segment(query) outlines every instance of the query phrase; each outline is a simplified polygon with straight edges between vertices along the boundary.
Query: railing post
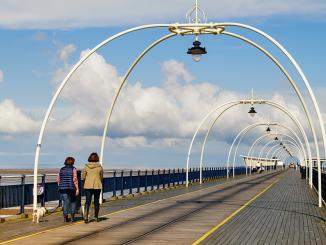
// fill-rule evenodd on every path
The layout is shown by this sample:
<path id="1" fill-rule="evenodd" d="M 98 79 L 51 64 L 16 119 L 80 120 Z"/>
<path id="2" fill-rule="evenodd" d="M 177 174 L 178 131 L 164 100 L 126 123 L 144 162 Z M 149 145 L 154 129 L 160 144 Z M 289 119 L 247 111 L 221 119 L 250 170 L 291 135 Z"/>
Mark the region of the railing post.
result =
<path id="1" fill-rule="evenodd" d="M 0 174 L 0 209 L 3 208 L 4 204 L 3 206 L 4 199 L 3 201 L 4 194 L 3 196 L 3 189 L 1 185 L 1 180 L 2 176 Z"/>
<path id="2" fill-rule="evenodd" d="M 113 197 L 116 197 L 116 189 L 117 185 L 116 187 L 117 183 L 116 174 L 116 169 L 113 174 Z"/>
<path id="3" fill-rule="evenodd" d="M 148 177 L 147 172 L 147 168 L 145 171 L 145 192 L 147 192 L 148 181 L 147 178 Z"/>
<path id="4" fill-rule="evenodd" d="M 173 175 L 172 173 L 173 179 L 173 187 L 175 187 L 175 167 L 173 170 Z"/>
<path id="5" fill-rule="evenodd" d="M 20 210 L 20 214 L 24 214 L 25 197 L 25 175 L 24 173 L 21 177 L 21 201 Z"/>
<path id="6" fill-rule="evenodd" d="M 129 194 L 132 194 L 133 186 L 133 172 L 134 171 L 130 170 L 130 183 L 129 190 Z"/>
<path id="7" fill-rule="evenodd" d="M 171 171 L 169 168 L 168 173 L 168 189 L 170 187 L 171 179 Z"/>
<path id="8" fill-rule="evenodd" d="M 138 178 L 137 189 L 137 193 L 141 192 L 140 191 L 140 183 L 141 185 L 140 176 L 140 170 L 138 170 Z"/>
<path id="9" fill-rule="evenodd" d="M 165 187 L 165 173 L 166 175 L 165 171 L 166 172 L 164 168 L 163 171 L 163 179 L 162 177 L 163 181 L 163 190 Z"/>
<path id="10" fill-rule="evenodd" d="M 177 181 L 176 185 L 180 185 L 180 175 L 181 177 L 180 173 L 180 169 L 178 168 L 176 172 L 177 172 L 176 177 L 177 175 L 176 181 L 177 179 L 176 183 Z"/>
<path id="11" fill-rule="evenodd" d="M 124 184 L 124 172 L 122 169 L 121 174 L 121 186 L 120 195 L 123 196 Z"/>
<path id="12" fill-rule="evenodd" d="M 45 179 L 46 175 L 44 173 L 42 176 L 42 182 L 43 192 L 41 204 L 42 207 L 45 207 L 46 190 L 45 186 L 46 182 L 45 184 Z"/>
<path id="13" fill-rule="evenodd" d="M 182 167 L 181 172 L 181 185 L 185 184 L 184 183 L 183 175 L 184 169 Z"/>
<path id="14" fill-rule="evenodd" d="M 157 189 L 159 189 L 160 185 L 160 169 L 158 169 L 157 177 L 158 176 L 157 178 L 158 180 L 157 186 Z"/>
<path id="15" fill-rule="evenodd" d="M 154 189 L 154 169 L 152 169 L 151 182 L 151 191 L 155 190 Z"/>

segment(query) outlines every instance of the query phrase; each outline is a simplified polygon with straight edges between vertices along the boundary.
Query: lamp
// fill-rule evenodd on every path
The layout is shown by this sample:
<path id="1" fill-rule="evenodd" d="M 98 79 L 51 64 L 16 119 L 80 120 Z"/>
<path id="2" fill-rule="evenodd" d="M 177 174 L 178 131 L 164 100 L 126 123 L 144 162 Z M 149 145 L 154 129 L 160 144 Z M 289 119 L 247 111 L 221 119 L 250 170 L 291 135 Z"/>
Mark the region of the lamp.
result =
<path id="1" fill-rule="evenodd" d="M 187 54 L 191 54 L 192 55 L 192 59 L 196 62 L 198 62 L 202 59 L 201 58 L 202 55 L 207 53 L 205 47 L 201 47 L 201 42 L 200 42 L 197 40 L 193 42 L 193 47 L 189 48 L 188 49 Z"/>
<path id="2" fill-rule="evenodd" d="M 254 117 L 257 112 L 256 112 L 254 107 L 251 107 L 248 113 L 249 113 L 251 117 Z"/>
<path id="3" fill-rule="evenodd" d="M 269 134 L 271 131 L 270 127 L 268 126 L 266 130 L 267 133 Z"/>

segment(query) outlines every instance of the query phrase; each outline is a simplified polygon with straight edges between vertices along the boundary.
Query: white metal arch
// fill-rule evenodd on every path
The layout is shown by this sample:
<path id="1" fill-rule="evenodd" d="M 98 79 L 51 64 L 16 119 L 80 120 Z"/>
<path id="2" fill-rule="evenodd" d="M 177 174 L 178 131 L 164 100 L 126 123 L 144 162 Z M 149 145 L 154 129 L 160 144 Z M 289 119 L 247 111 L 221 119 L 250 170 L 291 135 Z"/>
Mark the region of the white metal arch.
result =
<path id="1" fill-rule="evenodd" d="M 303 155 L 306 162 L 308 160 L 307 155 L 302 143 L 300 139 L 296 133 L 290 128 L 285 125 L 279 125 L 279 126 L 284 128 L 290 131 L 294 136 L 297 140 L 296 142 L 297 142 L 301 145 L 297 147 L 303 146 L 301 147 L 302 153 L 302 154 L 299 155 Z M 265 149 L 269 143 L 274 142 L 274 141 L 275 140 L 271 141 L 264 145 L 261 150 L 259 154 L 259 157 L 257 158 L 260 158 L 262 153 Z"/>
<path id="2" fill-rule="evenodd" d="M 225 26 L 234 26 L 250 30 L 257 33 L 265 38 L 272 43 L 288 58 L 299 74 L 303 81 L 305 86 L 307 89 L 312 100 L 318 119 L 322 133 L 322 135 L 324 146 L 324 153 L 326 156 L 326 136 L 325 129 L 319 106 L 318 105 L 316 98 L 308 80 L 301 68 L 291 54 L 287 51 L 283 45 L 282 45 L 272 37 L 266 33 L 259 29 L 252 26 L 240 23 L 231 22 L 228 22 L 224 23 L 220 23 L 220 25 Z"/>
<path id="3" fill-rule="evenodd" d="M 269 158 L 270 157 L 270 153 L 274 152 L 272 151 L 276 149 L 274 148 L 277 148 L 281 145 L 278 144 L 273 146 L 268 150 L 268 152 L 266 154 L 266 158 Z M 272 154 L 271 156 L 273 156 Z"/>
<path id="4" fill-rule="evenodd" d="M 276 157 L 281 158 L 280 154 L 288 154 L 284 151 L 283 147 L 279 146 L 277 146 L 279 147 L 275 149 L 272 155 L 274 156 L 278 156 Z M 294 147 L 292 148 L 298 152 L 299 150 L 298 148 L 293 146 Z M 290 146 L 289 146 L 287 147 L 292 147 Z M 287 158 L 286 156 L 285 160 Z M 284 159 L 283 161 L 285 161 Z M 283 151 L 285 152 L 282 152 Z"/>
<path id="5" fill-rule="evenodd" d="M 305 161 L 305 159 L 307 159 L 304 152 L 303 153 L 301 148 L 298 144 L 296 144 L 298 143 L 290 140 L 284 139 L 282 139 L 282 144 L 286 146 L 286 144 L 285 143 L 293 145 L 299 148 L 300 149 L 301 149 L 301 151 L 298 152 L 299 157 L 300 155 L 300 160 L 301 162 L 306 164 Z M 268 145 L 273 144 L 271 143 L 276 143 L 275 140 L 270 140 L 272 141 L 267 142 L 261 150 L 259 154 L 258 160 L 263 158 L 263 154 L 265 151 Z"/>
<path id="6" fill-rule="evenodd" d="M 313 102 L 318 118 L 322 133 L 325 153 L 326 156 L 326 140 L 325 131 L 320 111 L 316 99 L 308 81 L 298 64 L 282 45 L 281 45 L 274 39 L 265 33 L 258 29 L 250 26 L 238 23 L 226 23 L 212 24 L 214 23 L 206 24 L 196 23 L 194 24 L 157 24 L 145 25 L 129 29 L 112 36 L 105 40 L 95 47 L 86 55 L 79 60 L 64 79 L 58 88 L 52 99 L 44 117 L 38 139 L 36 148 L 34 166 L 34 174 L 33 207 L 35 210 L 37 206 L 37 182 L 39 158 L 44 132 L 52 110 L 61 92 L 72 75 L 78 68 L 82 64 L 96 51 L 113 40 L 117 38 L 132 32 L 144 29 L 153 28 L 167 27 L 170 31 L 179 35 L 185 35 L 214 34 L 220 34 L 221 31 L 216 31 L 216 27 L 219 26 L 224 30 L 224 26 L 236 26 L 256 32 L 274 44 L 288 57 L 302 78 Z M 321 181 L 320 164 L 320 159 L 318 145 L 317 146 L 318 172 L 318 180 Z M 302 97 L 300 100 L 307 114 L 309 114 L 305 106 L 303 99 Z M 300 97 L 299 91 L 296 90 L 297 95 Z M 313 130 L 314 137 L 316 140 L 316 136 Z M 320 206 L 321 204 L 321 200 L 319 200 Z M 311 120 L 309 120 L 311 125 Z"/>
<path id="7" fill-rule="evenodd" d="M 270 105 L 280 110 L 286 114 L 295 124 L 300 131 L 304 139 L 305 144 L 307 149 L 309 160 L 310 171 L 309 176 L 309 183 L 311 187 L 312 185 L 312 162 L 312 158 L 310 145 L 308 139 L 308 138 L 303 127 L 298 119 L 288 110 L 283 106 L 280 104 L 273 101 L 266 101 L 266 104 Z M 246 131 L 241 137 L 238 142 L 233 156 L 233 166 L 235 162 L 235 157 L 236 157 L 239 146 L 244 136 L 248 131 Z M 316 147 L 317 142 L 314 142 Z M 230 152 L 232 149 L 233 148 L 230 148 Z M 233 145 L 230 146 L 233 147 Z"/>
<path id="8" fill-rule="evenodd" d="M 262 159 L 263 154 L 265 151 L 267 147 L 268 146 L 273 143 L 275 143 L 275 140 L 270 140 L 272 141 L 267 142 L 262 148 L 260 151 L 258 158 L 258 159 Z M 306 165 L 306 158 L 307 160 L 305 152 L 298 152 L 298 155 L 300 155 L 300 161 Z M 282 139 L 282 142 L 284 146 L 285 144 L 283 143 L 293 144 L 298 147 L 300 146 L 298 145 L 294 142 L 290 140 L 286 140 Z"/>
<path id="9" fill-rule="evenodd" d="M 286 146 L 287 148 L 291 148 L 291 146 L 298 156 L 292 155 L 292 157 L 296 157 L 297 158 L 301 161 L 301 166 L 303 162 L 302 162 L 304 158 L 302 155 L 302 152 L 300 151 L 300 147 L 295 144 L 295 143 L 290 140 L 283 140 L 283 142 L 287 142 Z M 297 157 L 300 156 L 301 156 L 301 158 Z"/>
<path id="10" fill-rule="evenodd" d="M 256 144 L 260 142 L 260 141 L 268 136 L 275 135 L 279 136 L 279 135 L 283 136 L 288 137 L 292 140 L 296 142 L 296 140 L 289 135 L 287 134 L 277 133 L 273 133 L 275 134 L 264 135 L 256 139 L 252 145 L 247 155 L 250 157 L 253 155 L 255 146 L 256 146 Z M 250 173 L 251 175 L 251 170 L 252 166 L 250 168 Z M 284 148 L 283 145 L 282 148 Z M 301 148 L 302 150 L 302 147 Z"/>
<path id="11" fill-rule="evenodd" d="M 295 135 L 297 139 L 299 139 L 298 135 L 290 128 L 285 126 L 285 125 L 273 122 L 274 123 L 258 123 L 252 124 L 248 126 L 241 130 L 235 138 L 230 148 L 228 155 L 227 166 L 229 166 L 230 158 L 233 147 L 238 138 L 241 136 L 241 138 L 239 141 L 240 144 L 241 140 L 245 134 L 249 132 L 252 129 L 259 126 L 274 126 L 274 125 L 286 128 L 287 129 L 293 134 Z M 234 155 L 234 160 L 232 165 L 233 169 L 233 179 L 234 177 L 234 173 L 235 159 L 236 151 Z M 311 155 L 310 158 L 305 158 L 312 162 L 311 159 L 312 161 Z M 309 148 L 310 147 L 306 145 L 306 147 L 307 147 Z M 237 146 L 238 147 L 239 143 Z"/>
<path id="12" fill-rule="evenodd" d="M 141 59 L 153 48 L 162 42 L 176 35 L 175 33 L 172 33 L 161 38 L 154 42 L 145 49 L 143 51 L 135 60 L 128 69 L 121 82 L 115 94 L 112 102 L 107 113 L 107 115 L 103 132 L 102 137 L 100 155 L 100 162 L 103 163 L 104 154 L 105 142 L 109 128 L 109 125 L 110 121 L 116 102 L 125 83 L 133 70 Z"/>
<path id="13" fill-rule="evenodd" d="M 305 102 L 301 93 L 291 76 L 290 76 L 286 70 L 280 63 L 277 59 L 266 50 L 260 46 L 256 43 L 240 35 L 229 32 L 224 31 L 223 34 L 239 39 L 251 45 L 259 50 L 264 54 L 276 64 L 282 72 L 285 75 L 295 91 L 304 108 L 305 114 L 307 118 L 312 131 L 313 135 L 315 135 L 315 130 L 308 110 L 307 109 Z M 103 162 L 104 146 L 110 119 L 117 99 L 120 93 L 122 87 L 129 75 L 128 72 L 127 74 L 121 83 L 115 95 L 113 103 L 111 105 L 106 121 L 102 138 L 101 153 L 101 159 Z M 135 59 L 137 60 L 131 65 L 131 67 L 127 70 L 131 72 L 134 67 L 138 63 L 139 59 Z M 319 148 L 318 147 L 317 137 L 314 137 L 315 142 L 315 146 L 317 153 L 317 157 L 318 155 Z M 188 171 L 186 171 L 186 184 L 188 187 L 188 175 Z M 202 168 L 200 168 L 200 176 L 202 176 Z M 189 160 L 188 162 L 189 157 L 187 157 L 187 164 L 189 167 Z"/>
<path id="14" fill-rule="evenodd" d="M 287 137 L 294 141 L 297 141 L 294 138 L 287 134 L 281 133 L 269 133 L 271 134 L 263 135 L 257 138 L 251 146 L 247 154 L 247 156 L 252 156 L 253 152 L 254 154 L 255 148 L 255 147 L 260 141 L 269 136 L 282 136 Z M 303 147 L 304 146 L 301 146 L 301 150 Z M 251 173 L 251 169 L 250 167 L 250 171 Z"/>
<path id="15" fill-rule="evenodd" d="M 282 142 L 285 141 L 292 142 L 290 143 L 295 145 L 294 146 L 302 151 L 302 146 L 300 147 L 297 141 L 289 135 L 288 134 L 276 133 L 272 135 L 281 135 L 285 137 L 288 137 L 292 140 L 283 140 L 282 138 Z M 257 143 L 271 134 L 267 135 L 264 135 L 256 139 L 249 151 L 248 155 L 247 153 L 248 158 L 252 158 L 252 156 L 254 152 L 254 148 Z M 282 150 L 284 150 L 285 144 L 281 146 L 280 145 L 276 145 L 277 149 L 281 151 Z M 300 151 L 298 151 L 298 153 L 301 157 L 302 156 Z M 251 173 L 251 167 L 253 166 L 250 166 L 250 175 Z M 265 158 L 268 159 L 267 154 Z M 274 156 L 276 156 L 276 154 L 271 155 Z M 258 158 L 258 162 L 259 160 L 261 158 Z M 287 144 L 286 146 L 288 146 Z"/>
<path id="16" fill-rule="evenodd" d="M 225 103 L 215 108 L 208 113 L 202 120 L 196 129 L 196 130 L 192 138 L 189 148 L 187 157 L 186 170 L 186 185 L 188 188 L 189 182 L 189 165 L 191 152 L 194 141 L 199 131 L 209 117 L 214 113 L 220 109 L 226 106 L 228 106 L 228 109 L 241 103 L 240 99 L 239 101 L 233 101 Z"/>
<path id="17" fill-rule="evenodd" d="M 296 125 L 299 129 L 304 139 L 307 150 L 308 151 L 309 159 L 310 164 L 312 165 L 312 160 L 310 146 L 305 132 L 302 126 L 295 116 L 284 107 L 281 105 L 275 102 L 266 100 L 262 100 L 260 104 L 265 104 L 276 108 L 280 110 L 289 116 L 289 117 Z M 202 180 L 202 176 L 203 158 L 205 148 L 207 140 L 212 129 L 219 118 L 221 114 L 219 114 L 212 123 L 210 127 L 206 133 L 203 144 L 202 145 L 200 161 L 200 180 Z M 229 170 L 229 159 L 233 146 L 235 142 L 239 136 L 237 135 L 231 146 L 228 156 L 227 165 L 227 169 Z M 233 175 L 234 173 L 235 155 L 233 161 Z M 243 132 L 242 131 L 238 134 L 242 134 Z M 250 129 L 250 125 L 248 129 L 249 131 Z M 238 148 L 240 141 L 239 142 L 237 148 Z M 202 181 L 199 182 L 202 183 Z M 246 128 L 245 131 L 247 130 Z"/>
<path id="18" fill-rule="evenodd" d="M 274 57 L 266 50 L 254 42 L 244 37 L 234 33 L 223 31 L 221 34 L 227 35 L 241 40 L 255 47 L 263 53 L 275 63 L 280 69 L 287 78 L 290 83 L 295 91 L 298 97 L 302 104 L 314 137 L 315 143 L 315 147 L 317 152 L 317 156 L 319 155 L 319 151 L 317 139 L 310 115 L 300 91 L 295 83 L 284 67 L 279 63 L 277 59 Z M 123 85 L 127 78 L 129 74 L 127 72 L 127 75 L 121 84 L 118 90 L 115 95 L 115 99 L 111 105 L 106 122 L 104 132 L 102 137 L 101 154 L 101 159 L 103 162 L 104 147 L 109 121 L 112 114 L 113 108 L 114 110 L 114 105 Z M 138 62 L 138 58 L 132 65 L 129 69 L 130 73 L 134 67 Z M 187 170 L 186 175 L 186 184 L 188 187 L 188 172 Z M 202 176 L 202 168 L 200 168 L 200 176 Z M 189 157 L 187 157 L 187 164 L 189 167 L 189 160 L 188 162 Z"/>

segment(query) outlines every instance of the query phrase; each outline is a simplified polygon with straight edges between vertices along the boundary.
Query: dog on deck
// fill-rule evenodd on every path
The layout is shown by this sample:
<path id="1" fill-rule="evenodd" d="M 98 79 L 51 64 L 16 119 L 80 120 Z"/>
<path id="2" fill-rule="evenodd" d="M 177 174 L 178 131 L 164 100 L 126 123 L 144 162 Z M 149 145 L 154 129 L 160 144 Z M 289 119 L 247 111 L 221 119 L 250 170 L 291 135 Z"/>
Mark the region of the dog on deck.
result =
<path id="1" fill-rule="evenodd" d="M 38 208 L 34 210 L 33 211 L 33 224 L 34 222 L 39 223 L 40 219 L 44 219 L 43 218 L 47 212 L 47 211 L 45 207 L 42 207 Z"/>

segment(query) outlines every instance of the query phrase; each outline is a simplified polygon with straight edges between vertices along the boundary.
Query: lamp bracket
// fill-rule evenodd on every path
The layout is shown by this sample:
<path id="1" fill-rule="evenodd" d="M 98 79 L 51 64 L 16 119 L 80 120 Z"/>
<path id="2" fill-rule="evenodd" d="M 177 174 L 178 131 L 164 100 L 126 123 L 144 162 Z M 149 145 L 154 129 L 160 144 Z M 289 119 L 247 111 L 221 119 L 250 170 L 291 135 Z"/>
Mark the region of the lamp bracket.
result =
<path id="1" fill-rule="evenodd" d="M 169 31 L 178 35 L 184 36 L 185 35 L 192 35 L 209 34 L 218 35 L 222 33 L 226 29 L 222 26 L 217 24 L 212 23 L 208 24 L 181 24 L 177 23 L 175 24 L 171 24 L 168 28 Z"/>

